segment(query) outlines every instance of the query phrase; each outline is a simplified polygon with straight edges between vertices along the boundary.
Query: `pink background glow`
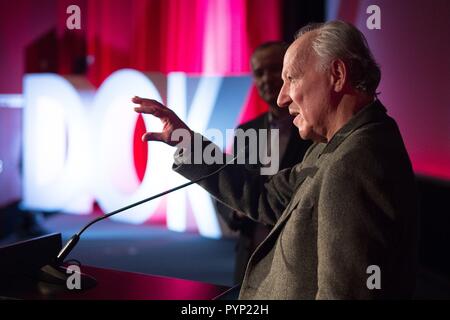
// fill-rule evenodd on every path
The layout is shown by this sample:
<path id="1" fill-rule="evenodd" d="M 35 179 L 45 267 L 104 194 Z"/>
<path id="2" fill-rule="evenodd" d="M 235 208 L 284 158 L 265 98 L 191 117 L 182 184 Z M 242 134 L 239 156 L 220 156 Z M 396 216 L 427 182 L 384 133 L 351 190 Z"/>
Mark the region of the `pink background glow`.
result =
<path id="1" fill-rule="evenodd" d="M 374 55 L 382 70 L 382 80 L 379 87 L 380 99 L 385 105 L 390 115 L 396 119 L 402 133 L 407 149 L 412 160 L 415 172 L 424 175 L 450 179 L 450 43 L 449 39 L 450 29 L 450 1 L 442 0 L 424 1 L 420 0 L 402 1 L 378 0 L 367 0 L 353 1 L 341 1 L 339 18 L 353 22 L 365 35 Z M 366 26 L 366 20 L 369 15 L 365 12 L 368 5 L 378 5 L 381 10 L 381 30 L 369 30 Z"/>

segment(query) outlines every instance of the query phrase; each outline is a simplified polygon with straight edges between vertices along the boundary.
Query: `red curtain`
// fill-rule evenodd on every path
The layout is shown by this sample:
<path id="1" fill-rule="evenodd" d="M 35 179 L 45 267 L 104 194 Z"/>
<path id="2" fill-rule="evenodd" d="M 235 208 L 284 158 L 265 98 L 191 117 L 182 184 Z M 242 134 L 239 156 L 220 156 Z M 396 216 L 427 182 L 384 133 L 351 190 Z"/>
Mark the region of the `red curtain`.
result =
<path id="1" fill-rule="evenodd" d="M 60 73 L 68 73 L 71 68 L 68 64 L 73 62 L 74 55 L 79 55 L 80 51 L 85 50 L 88 56 L 88 76 L 94 85 L 98 86 L 113 72 L 122 68 L 132 68 L 143 71 L 149 71 L 166 73 L 176 71 L 191 73 L 224 74 L 237 74 L 249 72 L 249 58 L 254 48 L 265 41 L 280 39 L 280 3 L 276 0 L 108 0 L 58 0 L 58 33 L 61 38 L 59 54 Z M 238 122 L 246 121 L 267 109 L 259 99 L 254 89 Z M 66 8 L 72 4 L 80 6 L 82 15 L 81 20 L 82 29 L 78 31 L 68 30 L 65 25 L 67 17 Z"/>

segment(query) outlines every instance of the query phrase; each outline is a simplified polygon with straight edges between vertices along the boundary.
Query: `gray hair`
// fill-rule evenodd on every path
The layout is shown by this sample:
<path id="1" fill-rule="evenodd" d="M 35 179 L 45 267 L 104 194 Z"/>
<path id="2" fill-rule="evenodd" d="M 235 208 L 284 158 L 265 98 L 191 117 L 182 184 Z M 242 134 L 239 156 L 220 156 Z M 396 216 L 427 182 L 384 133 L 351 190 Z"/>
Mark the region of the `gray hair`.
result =
<path id="1" fill-rule="evenodd" d="M 357 90 L 372 95 L 376 95 L 376 90 L 379 84 L 381 76 L 381 71 L 370 50 L 364 35 L 355 26 L 343 21 L 329 21 L 331 22 L 309 24 L 298 31 L 294 39 L 296 39 L 309 32 L 313 31 L 317 33 L 312 41 L 312 48 L 321 60 L 321 66 L 322 70 L 327 70 L 332 59 L 342 59 L 348 68 L 350 84 Z"/>

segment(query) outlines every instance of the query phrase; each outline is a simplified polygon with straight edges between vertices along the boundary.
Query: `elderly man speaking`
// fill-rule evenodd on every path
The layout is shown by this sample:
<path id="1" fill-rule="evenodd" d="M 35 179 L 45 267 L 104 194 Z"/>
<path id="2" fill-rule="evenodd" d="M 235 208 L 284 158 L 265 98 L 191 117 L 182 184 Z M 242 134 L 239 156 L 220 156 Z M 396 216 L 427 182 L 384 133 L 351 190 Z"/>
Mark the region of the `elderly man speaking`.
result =
<path id="1" fill-rule="evenodd" d="M 302 162 L 291 168 L 281 171 L 264 184 L 260 183 L 261 176 L 247 171 L 240 166 L 229 165 L 217 174 L 203 181 L 199 184 L 222 202 L 254 219 L 274 226 L 271 232 L 256 250 L 249 261 L 239 295 L 239 299 L 403 299 L 412 297 L 415 282 L 417 209 L 414 177 L 409 158 L 395 121 L 386 114 L 386 110 L 375 95 L 381 74 L 362 33 L 347 22 L 334 21 L 310 25 L 300 30 L 296 39 L 285 54 L 282 73 L 283 85 L 277 101 L 280 108 L 288 108 L 301 137 L 315 142 L 307 151 Z M 171 134 L 177 129 L 183 129 L 193 138 L 199 134 L 193 132 L 168 108 L 153 100 L 135 97 L 132 102 L 141 105 L 135 108 L 136 112 L 151 114 L 161 119 L 164 125 L 163 132 L 148 132 L 142 138 L 146 141 L 162 141 L 171 145 L 177 144 Z M 196 164 L 186 161 L 194 150 L 179 147 L 174 170 L 192 180 L 213 172 L 224 165 L 218 164 Z M 216 148 L 211 142 L 205 142 L 204 146 Z"/>

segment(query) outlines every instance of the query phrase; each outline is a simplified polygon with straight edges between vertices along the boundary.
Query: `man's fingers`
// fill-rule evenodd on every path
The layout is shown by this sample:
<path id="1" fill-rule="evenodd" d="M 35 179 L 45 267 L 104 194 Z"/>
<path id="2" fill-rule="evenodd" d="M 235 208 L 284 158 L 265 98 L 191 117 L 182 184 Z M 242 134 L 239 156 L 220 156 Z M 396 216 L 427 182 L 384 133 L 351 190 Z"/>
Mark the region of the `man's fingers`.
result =
<path id="1" fill-rule="evenodd" d="M 143 99 L 137 96 L 136 96 L 132 98 L 132 102 L 138 104 L 140 104 L 142 100 Z"/>
<path id="2" fill-rule="evenodd" d="M 169 109 L 161 103 L 156 100 L 152 99 L 143 98 L 136 96 L 132 98 L 132 102 L 136 104 L 147 105 L 149 105 L 164 109 Z"/>
<path id="3" fill-rule="evenodd" d="M 135 107 L 135 111 L 139 113 L 142 113 L 151 114 L 155 116 L 160 118 L 164 116 L 167 116 L 169 109 L 157 101 L 156 100 L 148 99 L 141 98 L 136 96 L 132 98 L 132 102 L 136 104 L 141 104 L 139 105 L 141 106 Z"/>
<path id="4" fill-rule="evenodd" d="M 132 98 L 132 102 L 138 104 L 153 104 L 162 106 L 162 104 L 157 101 L 153 99 L 150 99 L 139 97 L 140 96 L 136 96 Z"/>
<path id="5" fill-rule="evenodd" d="M 136 96 L 132 98 L 132 102 L 140 106 L 135 107 L 135 112 L 146 114 L 150 114 L 158 118 L 163 122 L 164 126 L 163 132 L 149 132 L 145 133 L 142 137 L 142 141 L 160 141 L 168 144 L 173 145 L 173 144 L 168 137 L 172 132 L 174 128 L 182 127 L 186 127 L 179 119 L 174 112 L 157 101 L 150 99 L 146 99 Z"/>
<path id="6" fill-rule="evenodd" d="M 157 141 L 166 142 L 162 133 L 160 132 L 146 132 L 142 137 L 142 141 L 146 142 L 147 141 Z"/>
<path id="7" fill-rule="evenodd" d="M 141 104 L 139 107 L 135 107 L 134 110 L 139 113 L 150 114 L 156 117 L 160 118 L 164 118 L 168 117 L 168 113 L 167 111 L 168 109 L 165 110 L 159 107 L 152 105 L 149 104 L 145 105 Z"/>
<path id="8" fill-rule="evenodd" d="M 164 116 L 164 112 L 160 109 L 156 107 L 149 105 L 142 105 L 138 107 L 135 107 L 134 110 L 139 113 L 150 114 L 160 118 Z"/>

